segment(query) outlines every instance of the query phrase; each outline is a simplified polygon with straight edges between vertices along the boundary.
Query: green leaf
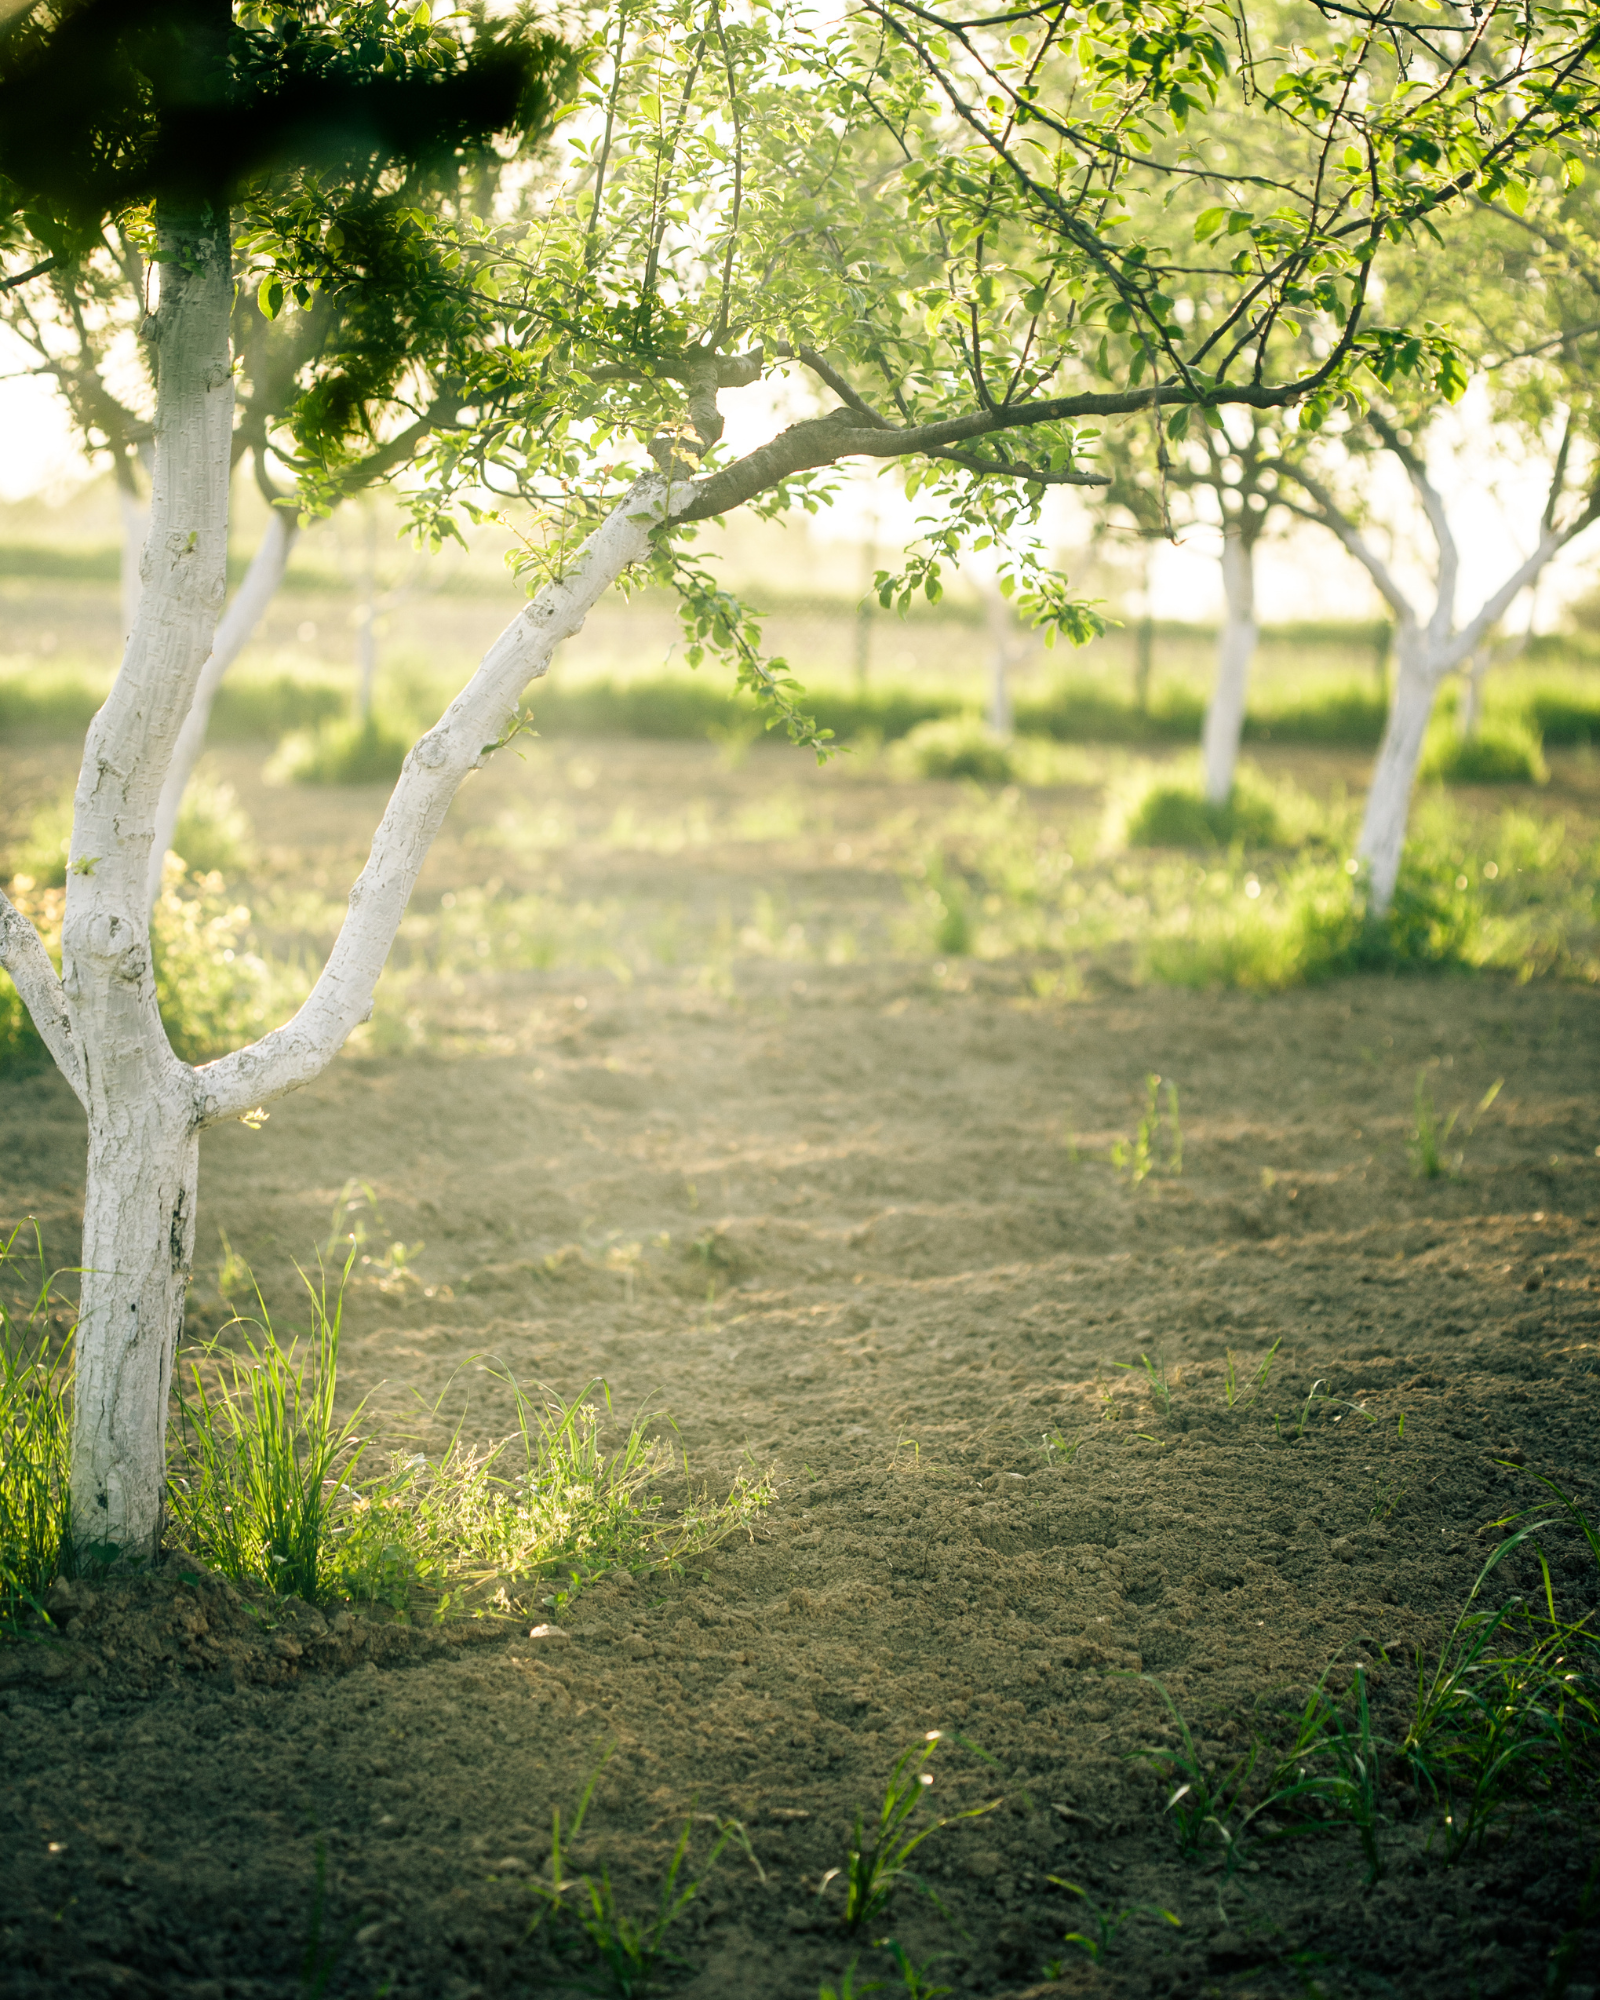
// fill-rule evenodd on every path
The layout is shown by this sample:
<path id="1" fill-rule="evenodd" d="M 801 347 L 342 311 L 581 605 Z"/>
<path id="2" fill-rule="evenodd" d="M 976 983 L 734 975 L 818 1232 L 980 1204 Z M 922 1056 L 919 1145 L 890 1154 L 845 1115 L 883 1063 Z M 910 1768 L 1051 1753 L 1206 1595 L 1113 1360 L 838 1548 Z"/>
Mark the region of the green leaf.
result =
<path id="1" fill-rule="evenodd" d="M 1501 191 L 1506 204 L 1515 216 L 1522 216 L 1526 210 L 1530 193 L 1526 186 L 1518 182 L 1507 180 Z"/>
<path id="2" fill-rule="evenodd" d="M 270 321 L 275 320 L 281 311 L 284 295 L 284 286 L 277 274 L 271 274 L 262 281 L 257 294 L 257 304 L 264 317 Z"/>
<path id="3" fill-rule="evenodd" d="M 1229 219 L 1230 211 L 1224 206 L 1214 206 L 1203 211 L 1194 223 L 1194 241 L 1205 242 L 1220 232 Z"/>

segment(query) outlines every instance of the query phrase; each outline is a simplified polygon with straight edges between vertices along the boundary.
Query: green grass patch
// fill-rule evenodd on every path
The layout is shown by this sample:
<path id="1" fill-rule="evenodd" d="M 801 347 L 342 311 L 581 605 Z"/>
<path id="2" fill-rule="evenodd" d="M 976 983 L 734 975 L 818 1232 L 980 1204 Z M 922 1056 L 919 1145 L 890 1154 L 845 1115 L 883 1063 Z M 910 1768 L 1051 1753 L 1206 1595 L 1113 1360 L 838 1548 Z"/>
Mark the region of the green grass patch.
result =
<path id="1" fill-rule="evenodd" d="M 1042 695 L 1018 698 L 1014 708 L 1017 731 L 1061 741 L 1137 745 L 1192 741 L 1199 736 L 1205 713 L 1204 697 L 1184 686 L 1158 689 L 1145 709 L 1103 682 L 1082 675 L 1063 677 Z"/>
<path id="2" fill-rule="evenodd" d="M 72 1564 L 69 1487 L 72 1355 L 70 1334 L 61 1330 L 62 1310 L 35 1234 L 36 1260 L 26 1261 L 19 1248 L 20 1228 L 0 1242 L 0 1633 L 14 1633 L 27 1614 L 41 1615 L 49 1585 Z M 11 1302 L 20 1286 L 20 1303 Z"/>
<path id="3" fill-rule="evenodd" d="M 1434 730 L 1425 748 L 1420 776 L 1448 784 L 1544 784 L 1549 778 L 1538 731 L 1516 716 L 1490 715 L 1471 736 L 1464 736 L 1447 721 Z"/>
<path id="4" fill-rule="evenodd" d="M 1132 846 L 1189 848 L 1270 847 L 1284 845 L 1283 828 L 1271 800 L 1237 783 L 1226 802 L 1215 804 L 1185 785 L 1157 785 L 1148 790 L 1127 824 L 1127 841 Z"/>
<path id="5" fill-rule="evenodd" d="M 1242 734 L 1246 742 L 1373 750 L 1379 745 L 1388 715 L 1387 696 L 1371 683 L 1350 683 L 1298 701 L 1253 706 L 1246 717 Z"/>
<path id="6" fill-rule="evenodd" d="M 301 784 L 338 785 L 392 785 L 398 777 L 405 758 L 415 740 L 413 732 L 374 713 L 363 720 L 336 716 L 310 730 L 292 732 L 281 744 L 272 765 L 273 775 Z"/>
<path id="7" fill-rule="evenodd" d="M 928 779 L 967 779 L 984 784 L 1002 785 L 1012 782 L 1018 773 L 1012 747 L 994 735 L 977 716 L 961 716 L 920 723 L 906 736 L 897 764 L 911 774 Z"/>
<path id="8" fill-rule="evenodd" d="M 307 1283 L 313 1317 L 309 1333 L 282 1341 L 258 1295 L 259 1317 L 240 1321 L 242 1350 L 217 1340 L 190 1356 L 169 1471 L 170 1513 L 184 1545 L 237 1581 L 310 1601 L 337 1599 L 386 1604 L 401 1616 L 443 1616 L 452 1609 L 558 1613 L 583 1587 L 610 1571 L 673 1570 L 748 1526 L 771 1497 L 766 1481 L 739 1476 L 722 1499 L 695 1487 L 646 1412 L 622 1429 L 616 1424 L 606 1383 L 597 1379 L 568 1402 L 549 1390 L 530 1397 L 510 1376 L 496 1376 L 512 1392 L 518 1427 L 485 1448 L 454 1440 L 435 1458 L 377 1438 L 364 1426 L 364 1404 L 343 1418 L 336 1411 L 342 1292 Z"/>

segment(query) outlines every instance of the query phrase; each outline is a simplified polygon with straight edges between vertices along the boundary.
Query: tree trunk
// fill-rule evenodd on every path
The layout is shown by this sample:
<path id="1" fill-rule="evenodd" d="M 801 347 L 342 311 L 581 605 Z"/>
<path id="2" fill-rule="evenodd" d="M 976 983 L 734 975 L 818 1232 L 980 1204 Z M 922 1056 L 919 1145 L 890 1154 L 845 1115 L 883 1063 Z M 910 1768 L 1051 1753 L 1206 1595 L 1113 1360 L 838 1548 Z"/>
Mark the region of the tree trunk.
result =
<path id="1" fill-rule="evenodd" d="M 363 727 L 370 720 L 377 663 L 377 581 L 376 577 L 377 535 L 376 511 L 369 497 L 364 507 L 361 583 L 361 599 L 358 621 L 357 649 L 358 683 L 356 718 Z"/>
<path id="2" fill-rule="evenodd" d="M 193 1090 L 185 1071 L 160 1078 L 129 1074 L 116 1094 L 115 1116 L 99 1105 L 91 1118 L 83 1245 L 83 1273 L 74 1398 L 72 1526 L 78 1548 L 149 1555 L 158 1548 L 163 1510 L 166 1420 L 173 1367 L 193 1249 L 198 1153 Z"/>
<path id="3" fill-rule="evenodd" d="M 74 1536 L 133 1559 L 153 1556 L 159 1540 L 166 1403 L 193 1234 L 198 1093 L 194 1073 L 174 1055 L 160 1020 L 148 928 L 147 886 L 157 803 L 214 634 L 226 584 L 227 519 L 233 398 L 229 328 L 232 289 L 227 218 L 216 214 L 177 215 L 158 209 L 161 302 L 147 330 L 157 359 L 157 402 L 150 524 L 141 563 L 141 598 L 117 680 L 90 728 L 77 787 L 63 929 L 61 994 L 80 1058 L 90 1144 L 81 1299 L 77 1330 L 72 1482 Z"/>
<path id="4" fill-rule="evenodd" d="M 211 651 L 202 670 L 189 711 L 175 746 L 157 807 L 148 876 L 148 906 L 153 908 L 160 892 L 163 862 L 172 844 L 185 790 L 204 746 L 215 695 L 229 667 L 249 641 L 282 580 L 298 530 L 291 516 L 275 507 L 242 584 L 217 627 Z"/>
<path id="5" fill-rule="evenodd" d="M 1225 806 L 1232 792 L 1246 706 L 1249 674 L 1259 635 L 1254 613 L 1253 551 L 1236 526 L 1229 526 L 1225 532 L 1221 562 L 1225 600 L 1225 620 L 1219 643 L 1215 686 L 1203 729 L 1205 798 L 1213 805 Z"/>
<path id="6" fill-rule="evenodd" d="M 130 473 L 130 484 L 118 483 L 118 502 L 122 539 L 120 566 L 121 628 L 124 645 L 131 633 L 138 614 L 141 591 L 141 563 L 149 526 L 149 508 L 132 486 Z"/>
<path id="7" fill-rule="evenodd" d="M 1371 907 L 1376 914 L 1384 914 L 1392 903 L 1403 848 L 1411 794 L 1441 675 L 1428 654 L 1424 635 L 1413 628 L 1398 635 L 1395 687 L 1365 809 L 1357 853 L 1368 867 Z"/>

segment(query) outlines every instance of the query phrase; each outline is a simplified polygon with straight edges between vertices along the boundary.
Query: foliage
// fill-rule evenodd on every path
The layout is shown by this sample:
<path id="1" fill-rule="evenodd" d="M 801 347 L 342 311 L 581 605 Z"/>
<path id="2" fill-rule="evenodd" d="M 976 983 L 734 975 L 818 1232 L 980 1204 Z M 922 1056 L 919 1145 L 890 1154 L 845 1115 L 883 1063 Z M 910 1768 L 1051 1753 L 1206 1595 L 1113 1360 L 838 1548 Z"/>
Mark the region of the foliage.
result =
<path id="1" fill-rule="evenodd" d="M 1091 1963 L 1098 1965 L 1104 1962 L 1124 1927 L 1132 1921 L 1143 1918 L 1164 1922 L 1174 1928 L 1181 1928 L 1181 1922 L 1173 1912 L 1150 1905 L 1138 1904 L 1113 1912 L 1104 1911 L 1085 1888 L 1055 1876 L 1049 1876 L 1048 1881 L 1079 1899 L 1085 1914 L 1083 1920 L 1089 1928 L 1067 1932 L 1063 1941 L 1084 1952 Z M 1046 1977 L 1053 1979 L 1062 1978 L 1066 1969 L 1057 1960 L 1046 1968 Z"/>
<path id="2" fill-rule="evenodd" d="M 1448 726 L 1436 732 L 1424 753 L 1420 776 L 1450 784 L 1543 784 L 1549 779 L 1539 734 L 1525 722 L 1512 718 L 1499 717 L 1487 719 L 1470 737 Z"/>
<path id="3" fill-rule="evenodd" d="M 71 1335 L 58 1330 L 63 1314 L 36 1235 L 37 1277 L 24 1276 L 17 1229 L 0 1242 L 0 1634 L 14 1632 L 27 1612 L 43 1613 L 45 1592 L 71 1558 L 69 1471 L 72 1363 Z M 28 1286 L 21 1313 L 14 1312 L 9 1294 L 15 1280 Z"/>

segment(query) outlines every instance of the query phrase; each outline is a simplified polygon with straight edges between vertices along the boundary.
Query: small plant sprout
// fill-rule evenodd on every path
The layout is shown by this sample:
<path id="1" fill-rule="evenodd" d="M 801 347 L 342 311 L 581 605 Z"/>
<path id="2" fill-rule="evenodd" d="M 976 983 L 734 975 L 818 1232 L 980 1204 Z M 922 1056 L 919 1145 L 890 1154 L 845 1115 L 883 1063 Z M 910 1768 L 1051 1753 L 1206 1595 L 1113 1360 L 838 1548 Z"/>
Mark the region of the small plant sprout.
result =
<path id="1" fill-rule="evenodd" d="M 1163 1809 L 1170 1818 L 1184 1857 L 1197 1856 L 1210 1840 L 1221 1844 L 1231 1869 L 1235 1860 L 1236 1834 L 1231 1822 L 1243 1808 L 1244 1798 L 1261 1752 L 1255 1744 L 1220 1778 L 1209 1768 L 1196 1747 L 1188 1725 L 1164 1685 L 1152 1676 L 1140 1675 L 1158 1693 L 1178 1734 L 1179 1748 L 1133 1752 L 1133 1760 L 1156 1765 L 1172 1788 Z"/>
<path id="2" fill-rule="evenodd" d="M 1079 1899 L 1084 1911 L 1084 1929 L 1067 1932 L 1063 1941 L 1082 1950 L 1093 1964 L 1102 1964 L 1123 1928 L 1131 1921 L 1141 1918 L 1163 1922 L 1174 1928 L 1182 1928 L 1176 1913 L 1152 1905 L 1138 1904 L 1114 1913 L 1104 1911 L 1084 1888 L 1055 1876 L 1049 1876 L 1049 1882 Z M 1065 1974 L 1065 1961 L 1056 1960 L 1045 1967 L 1047 1979 L 1061 1979 Z"/>
<path id="3" fill-rule="evenodd" d="M 892 1937 L 882 1940 L 881 1945 L 893 1958 L 900 1977 L 901 1989 L 910 2000 L 942 2000 L 954 1990 L 948 1986 L 933 1983 L 929 1974 L 914 1961 L 900 1942 Z"/>
<path id="4" fill-rule="evenodd" d="M 548 1926 L 551 1945 L 559 1956 L 587 1958 L 589 1971 L 607 1982 L 603 1989 L 623 2000 L 645 1993 L 663 1968 L 681 1963 L 666 1949 L 669 1934 L 699 1894 L 724 1850 L 731 1843 L 741 1844 L 754 1862 L 743 1824 L 735 1820 L 714 1820 L 715 1840 L 697 1876 L 685 1872 L 696 1816 L 686 1819 L 659 1887 L 654 1912 L 638 1919 L 621 1908 L 607 1868 L 602 1869 L 598 1880 L 587 1874 L 571 1877 L 564 1874 L 560 1809 L 552 1811 L 552 1841 L 549 1880 L 536 1879 L 531 1886 L 540 1904 L 528 1928 L 530 1938 Z M 580 1834 L 599 1779 L 615 1745 L 611 1745 L 593 1769 L 565 1837 L 569 1846 Z"/>
<path id="5" fill-rule="evenodd" d="M 1157 1361 L 1153 1363 L 1148 1353 L 1141 1353 L 1138 1363 L 1118 1363 L 1113 1365 L 1126 1372 L 1135 1373 L 1142 1367 L 1152 1400 L 1157 1402 L 1165 1415 L 1170 1415 L 1171 1403 L 1171 1393 L 1164 1364 L 1158 1352 Z"/>
<path id="6" fill-rule="evenodd" d="M 1166 1107 L 1164 1114 L 1158 1105 L 1163 1080 L 1153 1072 L 1145 1077 L 1146 1107 L 1132 1142 L 1120 1138 L 1112 1143 L 1111 1159 L 1114 1170 L 1136 1188 L 1158 1168 L 1157 1151 L 1163 1121 L 1167 1127 L 1167 1145 L 1166 1172 L 1174 1176 L 1182 1174 L 1183 1145 L 1176 1084 L 1170 1080 L 1165 1083 Z"/>
<path id="7" fill-rule="evenodd" d="M 853 1959 L 846 1968 L 837 1988 L 825 1983 L 819 1987 L 818 2000 L 864 2000 L 864 1996 L 884 1991 L 884 1981 L 872 1979 L 857 1982 L 856 1973 L 858 1961 Z"/>
<path id="8" fill-rule="evenodd" d="M 1464 1151 L 1458 1148 L 1452 1157 L 1445 1151 L 1466 1106 L 1458 1106 L 1441 1125 L 1427 1083 L 1427 1070 L 1425 1066 L 1418 1074 L 1415 1093 L 1414 1128 L 1408 1147 L 1414 1174 L 1418 1179 L 1459 1178 L 1464 1164 Z M 1494 1102 L 1503 1086 L 1504 1078 L 1495 1081 L 1476 1104 L 1465 1135 L 1471 1137 L 1478 1121 Z"/>
<path id="9" fill-rule="evenodd" d="M 1277 1353 L 1282 1344 L 1281 1335 L 1273 1344 L 1258 1367 L 1249 1394 L 1245 1397 L 1244 1407 L 1249 1408 L 1264 1391 Z M 1235 1405 L 1241 1392 L 1237 1360 L 1232 1349 L 1226 1352 L 1223 1387 L 1225 1405 L 1231 1410 Z"/>
<path id="10" fill-rule="evenodd" d="M 1040 1449 L 1047 1465 L 1066 1468 L 1072 1464 L 1084 1441 L 1083 1434 L 1069 1441 L 1058 1432 L 1047 1432 L 1041 1435 Z"/>
<path id="11" fill-rule="evenodd" d="M 902 1752 L 893 1766 L 871 1839 L 865 1833 L 863 1816 L 858 1810 L 845 1868 L 828 1870 L 818 1885 L 817 1896 L 822 1899 L 835 1879 L 843 1877 L 845 1888 L 844 1926 L 854 1934 L 875 1921 L 883 1912 L 895 1890 L 904 1883 L 931 1897 L 925 1882 L 913 1872 L 912 1857 L 931 1833 L 998 1808 L 999 1799 L 934 1819 L 912 1832 L 911 1825 L 923 1798 L 933 1785 L 933 1773 L 925 1768 L 944 1737 L 942 1732 L 934 1731 Z"/>

